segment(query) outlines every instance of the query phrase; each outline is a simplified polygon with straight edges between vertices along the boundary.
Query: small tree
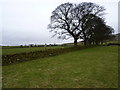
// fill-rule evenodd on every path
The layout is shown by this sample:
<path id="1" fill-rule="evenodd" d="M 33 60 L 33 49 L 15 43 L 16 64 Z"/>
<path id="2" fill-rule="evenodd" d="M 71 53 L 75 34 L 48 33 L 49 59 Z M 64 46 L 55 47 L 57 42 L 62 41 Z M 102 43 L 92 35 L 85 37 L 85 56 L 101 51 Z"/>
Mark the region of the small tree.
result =
<path id="1" fill-rule="evenodd" d="M 111 27 L 105 24 L 100 24 L 97 26 L 96 27 L 94 31 L 94 33 L 93 40 L 94 40 L 96 44 L 100 44 L 101 42 L 101 44 L 105 41 L 110 39 L 114 29 Z"/>
<path id="2" fill-rule="evenodd" d="M 83 18 L 83 23 L 81 27 L 82 27 L 82 32 L 81 37 L 84 41 L 84 45 L 90 44 L 94 41 L 96 37 L 95 36 L 98 31 L 99 33 L 98 29 L 95 28 L 101 26 L 100 25 L 104 24 L 104 20 L 101 18 L 93 14 L 89 14 L 89 16 L 88 14 L 84 20 Z M 101 32 L 101 31 L 100 30 L 100 32 Z M 98 26 L 98 25 L 99 25 L 99 26 Z"/>
<path id="3" fill-rule="evenodd" d="M 83 38 L 85 45 L 87 44 L 96 43 L 97 44 L 104 43 L 102 42 L 110 38 L 111 35 L 113 31 L 113 28 L 109 27 L 111 26 L 106 25 L 106 24 L 103 19 L 95 15 L 91 14 L 92 15 L 87 16 L 87 21 L 82 20 L 84 21 L 82 22 L 85 22 L 83 26 L 82 24 L 83 32 L 82 31 L 83 35 L 81 37 Z"/>

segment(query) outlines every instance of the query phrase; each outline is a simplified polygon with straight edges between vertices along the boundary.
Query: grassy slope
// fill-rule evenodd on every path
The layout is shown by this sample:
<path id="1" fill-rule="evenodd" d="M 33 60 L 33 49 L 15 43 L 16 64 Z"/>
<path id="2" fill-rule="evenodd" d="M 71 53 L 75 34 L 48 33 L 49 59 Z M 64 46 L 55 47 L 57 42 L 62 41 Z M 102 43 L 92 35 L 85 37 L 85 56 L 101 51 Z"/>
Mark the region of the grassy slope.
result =
<path id="1" fill-rule="evenodd" d="M 6 49 L 2 49 L 2 54 L 4 55 L 13 54 L 25 52 L 37 51 L 42 50 L 48 49 L 61 48 L 65 48 L 61 46 L 53 46 L 51 47 L 38 47 L 24 48 L 14 48 Z"/>
<path id="2" fill-rule="evenodd" d="M 65 87 L 77 88 L 75 87 L 82 88 L 107 88 L 105 87 L 110 88 L 117 87 L 117 75 L 118 77 L 117 68 L 117 55 L 118 57 L 117 48 L 119 47 L 115 46 L 110 46 L 108 47 L 98 47 L 81 50 L 72 52 L 57 56 L 36 60 L 31 61 L 17 64 L 6 66 L 3 67 L 3 87 L 6 88 L 15 88 L 13 87 L 20 88 L 34 88 L 55 87 Z"/>

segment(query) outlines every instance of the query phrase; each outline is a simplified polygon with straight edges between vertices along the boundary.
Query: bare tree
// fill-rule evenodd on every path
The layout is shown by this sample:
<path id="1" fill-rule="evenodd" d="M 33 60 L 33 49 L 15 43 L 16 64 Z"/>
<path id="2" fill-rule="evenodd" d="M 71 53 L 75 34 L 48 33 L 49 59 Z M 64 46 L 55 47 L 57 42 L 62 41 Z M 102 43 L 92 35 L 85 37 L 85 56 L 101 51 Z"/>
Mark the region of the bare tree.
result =
<path id="1" fill-rule="evenodd" d="M 80 37 L 82 33 L 83 35 L 84 28 L 81 27 L 87 22 L 84 22 L 88 20 L 88 16 L 91 14 L 99 16 L 101 16 L 105 13 L 102 12 L 105 10 L 102 6 L 97 5 L 93 3 L 90 3 L 84 2 L 79 4 L 78 5 L 70 3 L 66 3 L 62 4 L 55 9 L 52 13 L 51 19 L 51 23 L 48 25 L 51 30 L 51 32 L 54 32 L 55 34 L 53 36 L 57 35 L 59 37 L 57 38 L 68 39 L 72 37 L 74 40 L 74 45 L 77 45 L 77 41 Z"/>
<path id="2" fill-rule="evenodd" d="M 54 31 L 55 35 L 53 36 L 58 35 L 58 38 L 67 39 L 71 38 L 72 36 L 74 39 L 74 45 L 77 45 L 77 41 L 79 38 L 78 39 L 79 34 L 78 36 L 73 28 L 72 22 L 73 20 L 73 16 L 71 11 L 74 9 L 75 5 L 74 5 L 71 3 L 64 3 L 66 4 L 62 4 L 55 9 L 52 13 L 51 19 L 51 23 L 49 25 L 49 29 L 50 27 L 51 31 Z"/>
<path id="3" fill-rule="evenodd" d="M 78 28 L 81 33 L 80 35 L 80 39 L 83 39 L 84 40 L 84 44 L 86 45 L 88 41 L 89 38 L 91 38 L 93 31 L 94 26 L 95 28 L 96 23 L 92 23 L 97 21 L 95 21 L 96 19 L 95 18 L 97 17 L 102 19 L 103 21 L 103 16 L 105 13 L 104 14 L 105 8 L 94 3 L 89 2 L 91 3 L 84 2 L 79 4 L 78 4 L 74 10 L 74 12 L 77 12 L 78 13 L 76 17 L 78 17 L 80 20 L 80 24 Z"/>

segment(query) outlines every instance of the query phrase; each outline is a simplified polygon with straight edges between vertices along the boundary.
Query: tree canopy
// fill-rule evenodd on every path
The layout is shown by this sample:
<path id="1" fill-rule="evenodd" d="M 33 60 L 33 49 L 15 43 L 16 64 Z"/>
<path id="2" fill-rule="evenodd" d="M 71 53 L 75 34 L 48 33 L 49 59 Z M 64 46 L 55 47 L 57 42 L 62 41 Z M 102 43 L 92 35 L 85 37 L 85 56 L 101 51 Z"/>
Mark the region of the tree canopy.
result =
<path id="1" fill-rule="evenodd" d="M 81 30 L 82 34 L 80 35 L 83 40 L 84 40 L 84 44 L 86 45 L 87 44 L 96 43 L 97 44 L 101 43 L 105 40 L 109 39 L 113 31 L 113 28 L 109 27 L 111 26 L 106 25 L 106 24 L 103 19 L 95 15 L 91 14 L 88 16 L 86 16 L 88 17 L 83 20 L 84 25 L 83 23 L 82 25 L 82 32 Z"/>
<path id="2" fill-rule="evenodd" d="M 65 3 L 58 6 L 52 13 L 51 17 L 51 21 L 49 25 L 48 26 L 49 29 L 52 29 L 49 31 L 56 33 L 53 36 L 57 35 L 59 39 L 60 38 L 65 39 L 73 38 L 74 40 L 74 45 L 77 45 L 77 40 L 79 39 L 83 39 L 85 42 L 85 44 L 88 39 L 90 43 L 90 40 L 95 41 L 94 38 L 98 38 L 96 37 L 97 35 L 96 31 L 100 32 L 104 32 L 101 30 L 103 30 L 107 33 L 109 32 L 107 31 L 111 30 L 111 28 L 105 25 L 104 20 L 102 18 L 104 15 L 105 8 L 94 3 L 89 2 L 88 4 L 88 2 L 84 2 L 79 4 L 75 4 L 71 3 L 67 2 L 69 3 Z M 99 29 L 97 28 L 101 25 L 103 25 L 102 27 L 104 28 L 99 28 Z M 105 32 L 104 34 L 106 35 Z M 101 36 L 103 39 L 102 35 Z M 108 28 L 109 30 L 107 30 Z M 105 39 L 105 36 L 104 37 Z"/>

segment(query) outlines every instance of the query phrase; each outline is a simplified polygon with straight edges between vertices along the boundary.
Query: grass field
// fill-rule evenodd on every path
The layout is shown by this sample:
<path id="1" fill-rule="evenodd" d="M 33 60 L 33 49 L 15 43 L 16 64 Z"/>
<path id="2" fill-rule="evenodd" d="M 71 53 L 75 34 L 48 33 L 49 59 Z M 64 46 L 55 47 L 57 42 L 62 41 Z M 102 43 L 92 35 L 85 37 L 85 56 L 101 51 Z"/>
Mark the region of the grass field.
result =
<path id="1" fill-rule="evenodd" d="M 23 48 L 12 48 L 6 49 L 2 49 L 2 55 L 14 54 L 19 53 L 27 52 L 36 51 L 50 49 L 61 48 L 65 48 L 62 46 L 53 46 L 51 47 L 37 47 Z"/>
<path id="2" fill-rule="evenodd" d="M 97 47 L 85 49 L 84 49 L 77 51 L 71 52 L 56 56 L 30 61 L 12 65 L 5 66 L 4 65 L 2 69 L 3 71 L 2 76 L 3 74 L 3 88 L 69 88 L 113 88 L 117 87 L 118 83 L 118 47 L 116 46 L 101 46 Z"/>

